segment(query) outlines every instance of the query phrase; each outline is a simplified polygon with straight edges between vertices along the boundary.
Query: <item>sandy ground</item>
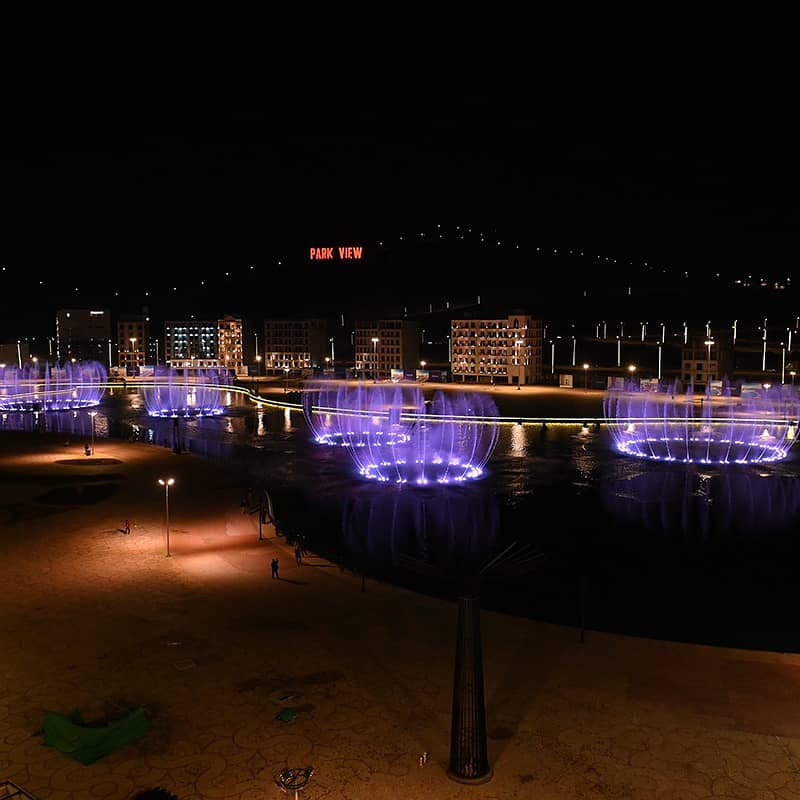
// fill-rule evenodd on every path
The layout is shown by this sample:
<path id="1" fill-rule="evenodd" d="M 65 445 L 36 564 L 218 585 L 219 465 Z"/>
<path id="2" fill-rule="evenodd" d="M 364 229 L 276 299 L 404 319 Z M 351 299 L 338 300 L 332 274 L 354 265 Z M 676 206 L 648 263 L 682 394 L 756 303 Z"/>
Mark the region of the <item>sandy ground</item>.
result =
<path id="1" fill-rule="evenodd" d="M 0 781 L 10 778 L 46 800 L 125 800 L 141 789 L 161 784 L 185 800 L 254 800 L 282 796 L 272 778 L 283 766 L 314 766 L 304 798 L 456 800 L 615 798 L 654 800 L 749 798 L 776 800 L 800 799 L 800 657 L 635 639 L 589 631 L 582 645 L 575 630 L 484 612 L 482 616 L 490 760 L 495 777 L 483 786 L 466 787 L 447 779 L 456 606 L 369 580 L 363 593 L 360 580 L 315 556 L 298 566 L 282 538 L 258 542 L 256 519 L 239 513 L 242 488 L 238 474 L 197 458 L 142 444 L 98 442 L 94 459 L 82 456 L 81 445 L 34 435 L 4 434 L 0 438 L 0 537 L 3 589 L 0 599 Z M 39 732 L 45 711 L 81 710 L 88 720 L 138 706 L 146 708 L 152 726 L 146 736 L 87 767 L 44 745 Z M 165 557 L 164 496 L 158 477 L 177 479 L 170 493 L 171 558 Z M 299 710 L 291 723 L 275 719 L 287 705 Z M 281 580 L 270 579 L 269 559 L 279 557 Z M 134 523 L 130 537 L 119 532 L 127 516 Z M 432 754 L 428 766 L 417 765 L 423 749 Z"/>

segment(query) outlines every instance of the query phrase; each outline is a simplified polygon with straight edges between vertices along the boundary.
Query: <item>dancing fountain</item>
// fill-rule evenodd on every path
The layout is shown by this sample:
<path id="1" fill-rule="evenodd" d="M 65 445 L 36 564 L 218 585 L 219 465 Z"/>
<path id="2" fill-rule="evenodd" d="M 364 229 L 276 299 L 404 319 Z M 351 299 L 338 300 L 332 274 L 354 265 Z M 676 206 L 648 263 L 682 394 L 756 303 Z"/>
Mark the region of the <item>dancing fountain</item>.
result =
<path id="1" fill-rule="evenodd" d="M 13 366 L 0 366 L 0 410 L 29 412 L 71 410 L 98 405 L 105 391 L 108 377 L 105 367 L 97 361 L 76 361 L 63 364 L 37 363 L 27 363 L 20 368 Z"/>
<path id="2" fill-rule="evenodd" d="M 420 387 L 398 385 L 388 386 L 369 384 L 328 386 L 324 384 L 306 385 L 303 392 L 305 416 L 317 444 L 346 446 L 362 477 L 381 482 L 425 484 L 434 483 L 449 484 L 480 478 L 498 439 L 497 407 L 487 395 L 475 392 L 437 391 L 431 401 L 426 401 Z"/>
<path id="3" fill-rule="evenodd" d="M 194 417 L 220 415 L 224 410 L 223 392 L 227 392 L 232 382 L 227 373 L 216 369 L 178 370 L 162 366 L 157 366 L 151 381 L 139 388 L 149 415 L 155 417 Z"/>
<path id="4" fill-rule="evenodd" d="M 674 383 L 663 392 L 641 391 L 635 386 L 609 390 L 604 399 L 604 415 L 617 450 L 627 455 L 658 461 L 711 464 L 748 464 L 783 460 L 796 440 L 800 402 L 800 397 L 794 387 L 783 385 L 763 388 L 757 397 L 734 396 L 726 382 L 720 395 L 695 396 L 692 386 L 682 395 Z"/>

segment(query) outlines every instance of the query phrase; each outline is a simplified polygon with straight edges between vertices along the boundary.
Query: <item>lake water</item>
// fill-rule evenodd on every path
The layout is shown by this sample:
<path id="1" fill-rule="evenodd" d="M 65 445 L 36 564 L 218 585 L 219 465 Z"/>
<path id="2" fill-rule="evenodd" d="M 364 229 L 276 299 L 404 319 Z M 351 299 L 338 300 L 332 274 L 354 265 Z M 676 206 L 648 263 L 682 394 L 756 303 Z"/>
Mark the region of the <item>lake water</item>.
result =
<path id="1" fill-rule="evenodd" d="M 485 479 L 477 484 L 436 490 L 365 483 L 357 475 L 345 449 L 314 445 L 301 412 L 270 408 L 256 409 L 243 401 L 221 417 L 180 421 L 180 448 L 240 467 L 243 484 L 267 488 L 282 528 L 305 535 L 314 551 L 378 577 L 442 595 L 452 594 L 454 574 L 473 573 L 512 542 L 543 555 L 529 569 L 521 567 L 522 556 L 511 557 L 488 576 L 481 589 L 483 607 L 570 625 L 615 632 L 740 647 L 800 652 L 794 604 L 800 549 L 797 544 L 800 500 L 795 453 L 779 464 L 721 468 L 640 461 L 616 454 L 604 425 L 503 426 Z M 114 436 L 172 448 L 175 432 L 172 420 L 148 419 L 136 394 L 119 394 L 104 401 L 95 420 L 95 438 Z M 85 412 L 48 414 L 45 428 L 90 440 L 92 424 Z M 32 414 L 21 419 L 10 413 L 0 420 L 0 429 L 33 425 Z"/>

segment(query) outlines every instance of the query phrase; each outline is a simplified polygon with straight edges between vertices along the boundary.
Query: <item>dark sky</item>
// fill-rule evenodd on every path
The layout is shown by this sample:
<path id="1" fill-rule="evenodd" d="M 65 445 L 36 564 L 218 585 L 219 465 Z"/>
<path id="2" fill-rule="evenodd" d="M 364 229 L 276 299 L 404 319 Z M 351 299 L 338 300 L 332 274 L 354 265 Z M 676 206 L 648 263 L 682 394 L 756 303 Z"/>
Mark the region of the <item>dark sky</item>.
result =
<path id="1" fill-rule="evenodd" d="M 67 283 L 90 284 L 96 296 L 121 286 L 133 296 L 140 281 L 154 290 L 223 269 L 273 269 L 268 282 L 274 286 L 278 259 L 290 279 L 314 283 L 315 273 L 305 259 L 308 245 L 392 241 L 404 233 L 467 224 L 524 244 L 593 249 L 626 259 L 738 273 L 752 265 L 773 274 L 795 269 L 798 225 L 798 131 L 791 107 L 760 87 L 708 76 L 681 83 L 604 81 L 586 74 L 584 80 L 558 82 L 538 74 L 525 81 L 429 81 L 425 83 L 284 85 L 277 80 L 260 89 L 198 80 L 54 85 L 45 94 L 20 92 L 5 99 L 5 117 L 16 121 L 0 130 L 3 297 L 39 291 L 38 300 L 60 302 Z M 426 280 L 438 286 L 461 280 L 469 257 L 448 258 L 446 248 L 426 265 Z M 395 287 L 398 276 L 377 260 L 368 278 L 375 291 Z M 535 283 L 536 276 L 519 261 L 501 266 L 511 278 Z M 408 247 L 389 264 L 414 263 Z M 7 320 L 15 315 L 10 303 L 4 310 Z"/>

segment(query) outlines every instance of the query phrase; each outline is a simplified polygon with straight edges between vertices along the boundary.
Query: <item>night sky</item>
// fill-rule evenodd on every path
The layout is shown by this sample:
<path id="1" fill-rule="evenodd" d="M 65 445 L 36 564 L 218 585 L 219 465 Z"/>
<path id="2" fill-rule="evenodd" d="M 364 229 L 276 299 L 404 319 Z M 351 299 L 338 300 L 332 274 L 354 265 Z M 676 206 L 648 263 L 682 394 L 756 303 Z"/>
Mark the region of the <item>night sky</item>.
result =
<path id="1" fill-rule="evenodd" d="M 457 293 L 490 295 L 502 282 L 534 293 L 541 281 L 575 283 L 670 282 L 687 270 L 692 276 L 762 274 L 774 279 L 793 275 L 797 258 L 798 131 L 791 108 L 756 88 L 699 78 L 688 92 L 683 85 L 607 85 L 587 79 L 581 85 L 485 82 L 372 85 L 338 84 L 275 88 L 259 93 L 221 91 L 219 86 L 99 84 L 95 91 L 64 86 L 45 94 L 20 94 L 6 100 L 6 117 L 17 121 L 0 132 L 3 232 L 0 244 L 0 339 L 48 333 L 38 329 L 57 306 L 104 305 L 131 313 L 145 306 L 157 317 L 208 313 L 279 314 L 333 307 L 434 300 Z M 364 263 L 315 264 L 308 261 L 309 246 L 364 245 Z"/>

